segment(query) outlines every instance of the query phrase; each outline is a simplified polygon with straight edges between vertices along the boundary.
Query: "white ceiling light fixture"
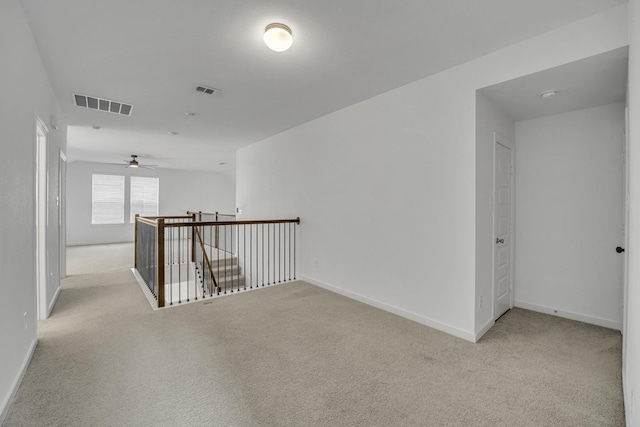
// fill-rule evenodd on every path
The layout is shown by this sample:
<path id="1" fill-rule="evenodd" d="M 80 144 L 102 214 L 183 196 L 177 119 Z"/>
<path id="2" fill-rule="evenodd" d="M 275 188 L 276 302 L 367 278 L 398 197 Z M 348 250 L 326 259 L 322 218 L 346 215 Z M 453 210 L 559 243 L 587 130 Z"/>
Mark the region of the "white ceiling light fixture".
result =
<path id="1" fill-rule="evenodd" d="M 558 91 L 556 90 L 547 90 L 543 92 L 539 95 L 544 99 L 549 99 L 553 98 L 557 95 Z"/>
<path id="2" fill-rule="evenodd" d="M 289 49 L 293 43 L 292 30 L 287 26 L 280 23 L 273 23 L 266 26 L 265 30 L 264 39 L 265 44 L 272 50 L 276 52 L 283 52 Z"/>

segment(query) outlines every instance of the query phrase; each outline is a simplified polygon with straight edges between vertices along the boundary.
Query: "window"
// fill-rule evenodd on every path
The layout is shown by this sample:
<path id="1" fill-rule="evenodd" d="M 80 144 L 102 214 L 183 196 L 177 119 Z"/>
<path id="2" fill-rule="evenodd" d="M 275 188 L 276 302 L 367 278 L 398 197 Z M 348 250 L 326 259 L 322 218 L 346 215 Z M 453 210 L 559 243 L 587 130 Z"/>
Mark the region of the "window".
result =
<path id="1" fill-rule="evenodd" d="M 124 198 L 125 178 L 121 175 L 108 175 L 92 174 L 92 224 L 124 224 Z"/>
<path id="2" fill-rule="evenodd" d="M 155 177 L 147 177 L 131 176 L 131 188 L 130 221 L 134 222 L 136 213 L 142 216 L 158 216 L 158 200 L 159 178 Z"/>

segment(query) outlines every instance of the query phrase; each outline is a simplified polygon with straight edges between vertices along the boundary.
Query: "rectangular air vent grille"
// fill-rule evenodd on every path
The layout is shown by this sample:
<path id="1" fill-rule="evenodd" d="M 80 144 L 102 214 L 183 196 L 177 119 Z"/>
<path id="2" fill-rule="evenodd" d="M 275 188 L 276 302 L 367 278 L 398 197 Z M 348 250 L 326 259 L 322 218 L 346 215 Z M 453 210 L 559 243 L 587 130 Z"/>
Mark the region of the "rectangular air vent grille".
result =
<path id="1" fill-rule="evenodd" d="M 81 107 L 128 116 L 132 114 L 133 105 L 123 103 L 101 98 L 77 94 L 73 94 L 74 101 L 76 106 Z"/>
<path id="2" fill-rule="evenodd" d="M 220 94 L 224 92 L 222 90 L 206 86 L 200 85 L 199 85 L 195 87 L 196 91 L 207 95 Z"/>

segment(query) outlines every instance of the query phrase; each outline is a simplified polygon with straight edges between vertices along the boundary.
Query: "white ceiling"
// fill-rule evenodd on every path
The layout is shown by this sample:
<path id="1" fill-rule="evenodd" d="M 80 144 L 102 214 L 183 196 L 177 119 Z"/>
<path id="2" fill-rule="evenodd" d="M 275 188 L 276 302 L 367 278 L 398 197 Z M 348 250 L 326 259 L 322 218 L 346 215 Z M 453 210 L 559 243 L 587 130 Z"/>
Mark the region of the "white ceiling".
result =
<path id="1" fill-rule="evenodd" d="M 519 78 L 482 89 L 481 92 L 494 102 L 498 107 L 515 121 L 524 120 L 620 102 L 624 102 L 626 98 L 628 63 L 628 46 L 616 50 Z M 539 95 L 546 90 L 557 90 L 557 95 L 550 99 L 544 99 Z"/>
<path id="2" fill-rule="evenodd" d="M 344 107 L 520 41 L 621 4 L 626 0 L 457 0 L 437 1 L 415 0 L 342 0 L 338 2 L 307 0 L 21 0 L 68 125 L 68 160 L 119 162 L 133 154 L 141 155 L 141 161 L 171 168 L 188 168 L 232 173 L 237 149 Z M 127 117 L 74 107 L 72 92 L 134 104 L 133 116 Z M 286 53 L 273 53 L 261 42 L 265 25 L 279 21 L 293 28 L 294 46 Z M 223 89 L 222 95 L 205 96 L 192 90 L 197 83 Z M 188 111 L 198 112 L 194 118 L 184 115 Z"/>

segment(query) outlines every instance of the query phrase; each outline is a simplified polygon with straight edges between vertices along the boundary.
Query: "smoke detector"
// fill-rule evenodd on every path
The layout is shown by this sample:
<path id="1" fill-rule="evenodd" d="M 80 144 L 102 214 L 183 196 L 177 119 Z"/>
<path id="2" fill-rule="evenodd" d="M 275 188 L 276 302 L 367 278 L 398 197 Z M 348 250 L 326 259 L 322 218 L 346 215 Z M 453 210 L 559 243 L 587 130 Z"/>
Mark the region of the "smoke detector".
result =
<path id="1" fill-rule="evenodd" d="M 132 114 L 133 105 L 97 97 L 78 94 L 73 94 L 74 102 L 76 106 L 106 112 L 128 116 Z"/>
<path id="2" fill-rule="evenodd" d="M 547 90 L 543 92 L 539 95 L 544 99 L 550 99 L 556 96 L 558 92 L 557 90 Z"/>

